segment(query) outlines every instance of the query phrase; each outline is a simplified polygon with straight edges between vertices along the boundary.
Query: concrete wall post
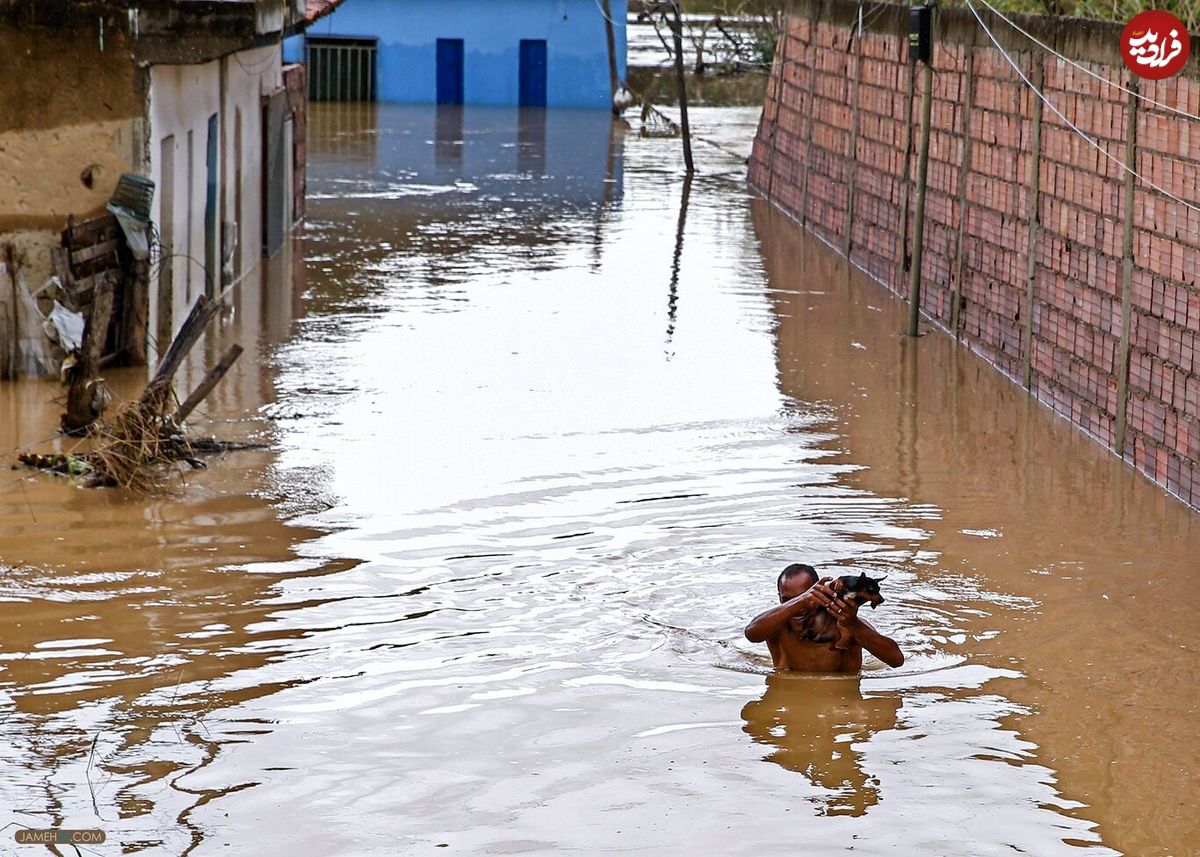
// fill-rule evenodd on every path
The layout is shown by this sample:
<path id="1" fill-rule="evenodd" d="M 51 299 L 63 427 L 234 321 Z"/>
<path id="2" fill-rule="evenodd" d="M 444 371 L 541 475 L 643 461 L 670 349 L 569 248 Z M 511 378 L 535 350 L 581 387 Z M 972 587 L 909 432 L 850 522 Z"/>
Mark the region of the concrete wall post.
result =
<path id="1" fill-rule="evenodd" d="M 1041 140 L 1043 100 L 1032 93 L 1034 97 L 1032 127 L 1032 136 L 1028 174 L 1027 223 L 1024 322 L 1022 342 L 1023 346 L 1023 385 L 1027 390 L 1031 390 L 1033 351 L 1033 322 L 1037 274 L 1037 242 L 1039 225 Z M 1045 60 L 1039 54 L 1032 54 L 1032 82 L 1038 91 L 1043 91 Z"/>
<path id="2" fill-rule="evenodd" d="M 924 63 L 922 71 L 921 133 L 918 164 L 916 209 L 914 215 L 913 252 L 910 272 L 908 336 L 917 336 L 920 311 L 921 281 L 924 244 L 925 207 L 927 183 L 929 146 L 931 126 L 932 91 L 934 85 L 932 63 Z"/>
<path id="3" fill-rule="evenodd" d="M 785 20 L 777 49 L 776 70 L 774 77 L 774 98 L 767 102 L 766 107 L 772 108 L 771 118 L 768 123 L 765 117 L 760 127 L 760 133 L 769 133 L 769 144 L 767 152 L 766 182 L 766 198 L 774 203 L 773 193 L 775 174 L 774 163 L 778 145 L 779 116 L 786 84 L 786 70 L 789 44 L 791 39 L 790 32 L 791 17 Z"/>
<path id="4" fill-rule="evenodd" d="M 801 183 L 800 204 L 800 219 L 801 225 L 807 227 L 808 217 L 808 181 L 810 169 L 810 153 L 812 148 L 813 126 L 813 112 L 812 107 L 815 82 L 818 73 L 815 61 L 817 51 L 816 46 L 817 25 L 814 21 L 810 28 L 809 39 L 806 51 L 805 62 L 809 72 L 809 78 L 804 113 L 806 117 L 806 124 L 803 158 L 803 171 Z"/>
<path id="5" fill-rule="evenodd" d="M 1129 394 L 1129 377 L 1133 259 L 1134 203 L 1135 177 L 1133 171 L 1136 167 L 1138 88 L 1137 80 L 1131 73 L 1126 84 L 1131 93 L 1128 98 L 1127 121 L 1124 161 L 1127 167 L 1124 180 L 1121 315 L 1121 329 L 1115 370 L 1117 377 L 1117 395 L 1115 421 L 1114 450 L 1118 456 L 1124 456 L 1127 426 L 1127 413 Z"/>
<path id="6" fill-rule="evenodd" d="M 976 50 L 973 44 L 967 47 L 962 132 L 963 141 L 962 160 L 959 172 L 957 200 L 958 224 L 955 245 L 955 272 L 953 278 L 949 325 L 952 333 L 957 340 L 962 332 L 960 324 L 965 247 L 965 232 L 968 215 L 969 198 L 967 192 L 972 152 L 972 118 L 974 101 L 975 63 Z"/>
<path id="7" fill-rule="evenodd" d="M 856 177 L 858 160 L 857 155 L 857 143 L 859 127 L 860 100 L 862 69 L 862 41 L 864 33 L 861 27 L 861 7 L 860 9 L 860 24 L 853 37 L 856 45 L 853 79 L 851 85 L 853 94 L 851 131 L 849 142 L 849 160 L 847 182 L 847 205 L 845 219 L 845 232 L 842 245 L 842 255 L 849 261 L 852 248 L 852 243 Z"/>
<path id="8" fill-rule="evenodd" d="M 899 293 L 909 268 L 911 257 L 908 249 L 909 227 L 910 220 L 909 209 L 911 186 L 911 166 L 914 135 L 912 116 L 915 93 L 916 65 L 908 62 L 908 80 L 905 101 L 905 119 L 904 162 L 901 197 L 901 227 L 898 244 L 899 254 L 897 261 L 897 272 L 894 290 Z"/>

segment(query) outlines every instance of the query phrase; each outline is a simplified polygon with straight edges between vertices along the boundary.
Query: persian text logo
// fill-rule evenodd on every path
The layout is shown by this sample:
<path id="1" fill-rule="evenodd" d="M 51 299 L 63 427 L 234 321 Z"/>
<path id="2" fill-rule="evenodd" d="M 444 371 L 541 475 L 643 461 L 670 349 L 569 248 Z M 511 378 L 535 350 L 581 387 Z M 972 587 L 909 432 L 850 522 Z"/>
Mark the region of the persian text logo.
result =
<path id="1" fill-rule="evenodd" d="M 1153 10 L 1140 13 L 1130 20 L 1123 30 L 1121 36 L 1121 53 L 1126 66 L 1138 76 L 1145 79 L 1158 80 L 1174 75 L 1182 69 L 1188 58 L 1190 50 L 1190 42 L 1186 28 L 1177 17 L 1166 11 Z"/>

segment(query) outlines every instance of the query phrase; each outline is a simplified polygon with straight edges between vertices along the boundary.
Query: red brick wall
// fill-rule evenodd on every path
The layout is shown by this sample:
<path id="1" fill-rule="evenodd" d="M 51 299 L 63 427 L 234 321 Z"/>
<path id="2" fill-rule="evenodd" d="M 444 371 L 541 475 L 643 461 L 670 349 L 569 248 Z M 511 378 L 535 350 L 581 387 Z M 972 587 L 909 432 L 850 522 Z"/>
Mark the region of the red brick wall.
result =
<path id="1" fill-rule="evenodd" d="M 1046 404 L 1192 506 L 1200 505 L 1200 214 L 1136 181 L 1133 208 L 1132 276 L 1128 307 L 1123 306 L 1125 171 L 1085 142 L 1037 98 L 965 9 L 938 11 L 920 301 L 924 313 Z M 751 185 L 890 289 L 907 297 L 914 213 L 921 75 L 908 61 L 905 9 L 888 6 L 857 33 L 858 5 L 842 0 L 799 0 L 779 44 L 748 172 Z M 1066 117 L 1123 163 L 1128 135 L 1134 133 L 1137 173 L 1177 196 L 1200 203 L 1200 123 L 1161 109 L 1084 74 L 1000 24 L 985 18 L 1020 69 Z M 1118 53 L 1120 25 L 1022 17 L 1025 27 L 1107 81 L 1133 86 Z M 1138 82 L 1140 94 L 1194 115 L 1200 113 L 1200 87 L 1194 59 L 1182 75 L 1163 82 Z M 1030 168 L 1036 156 L 1039 174 L 1030 289 Z M 1040 144 L 1035 155 L 1035 114 L 1041 113 Z M 1120 414 L 1126 422 L 1120 445 Z"/>

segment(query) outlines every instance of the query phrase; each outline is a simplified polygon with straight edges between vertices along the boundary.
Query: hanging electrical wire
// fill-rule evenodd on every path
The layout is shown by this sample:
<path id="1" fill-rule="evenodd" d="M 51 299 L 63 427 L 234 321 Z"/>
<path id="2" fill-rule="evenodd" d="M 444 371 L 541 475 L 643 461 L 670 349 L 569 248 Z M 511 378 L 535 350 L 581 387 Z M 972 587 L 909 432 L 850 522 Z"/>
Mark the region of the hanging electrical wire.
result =
<path id="1" fill-rule="evenodd" d="M 274 53 L 268 54 L 255 61 L 251 61 L 249 65 L 240 58 L 239 52 L 235 52 L 230 55 L 246 74 L 253 76 L 257 76 L 270 67 L 278 60 L 278 55 Z M 282 41 L 274 42 L 266 46 L 272 48 L 282 49 Z"/>
<path id="2" fill-rule="evenodd" d="M 986 7 L 1020 33 L 1054 56 L 1108 86 L 1134 96 L 1142 101 L 1191 120 L 1200 121 L 1200 116 L 1195 115 L 1155 100 L 1108 79 L 1058 52 L 1022 27 L 986 0 L 978 0 Z"/>
<path id="3" fill-rule="evenodd" d="M 617 22 L 613 20 L 607 12 L 606 12 L 601 4 L 600 0 L 594 0 L 596 6 L 601 15 L 606 21 L 614 26 L 619 26 Z"/>
<path id="4" fill-rule="evenodd" d="M 1106 149 L 1069 119 L 1029 79 L 999 42 L 978 13 L 971 0 L 965 0 L 965 5 L 975 17 L 981 28 L 1004 58 L 1022 80 L 1037 96 L 1045 106 L 1087 143 L 1101 153 L 1104 157 L 1141 182 L 1169 199 L 1182 205 L 1189 209 L 1200 213 L 1200 207 L 1175 195 L 1142 176 L 1135 169 L 1109 153 Z"/>

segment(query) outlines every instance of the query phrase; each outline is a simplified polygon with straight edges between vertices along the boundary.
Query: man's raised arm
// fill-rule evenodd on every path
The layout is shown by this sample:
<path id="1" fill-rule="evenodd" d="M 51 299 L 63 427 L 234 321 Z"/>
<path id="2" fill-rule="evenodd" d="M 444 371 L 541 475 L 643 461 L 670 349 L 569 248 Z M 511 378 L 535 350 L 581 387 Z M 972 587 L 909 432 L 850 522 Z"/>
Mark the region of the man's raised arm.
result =
<path id="1" fill-rule="evenodd" d="M 868 623 L 862 620 L 857 620 L 857 628 L 852 629 L 855 638 L 862 646 L 866 650 L 892 668 L 903 666 L 904 656 L 895 641 L 888 637 L 881 634 Z"/>
<path id="2" fill-rule="evenodd" d="M 903 654 L 894 640 L 881 634 L 868 623 L 858 617 L 858 605 L 853 602 L 840 599 L 828 609 L 838 621 L 838 625 L 848 630 L 857 642 L 866 650 L 892 668 L 901 666 L 904 662 Z"/>
<path id="3" fill-rule="evenodd" d="M 766 641 L 781 631 L 792 618 L 800 617 L 821 607 L 831 605 L 836 597 L 828 585 L 828 578 L 813 586 L 802 594 L 769 609 L 756 616 L 744 629 L 745 636 L 750 642 L 757 643 Z"/>

